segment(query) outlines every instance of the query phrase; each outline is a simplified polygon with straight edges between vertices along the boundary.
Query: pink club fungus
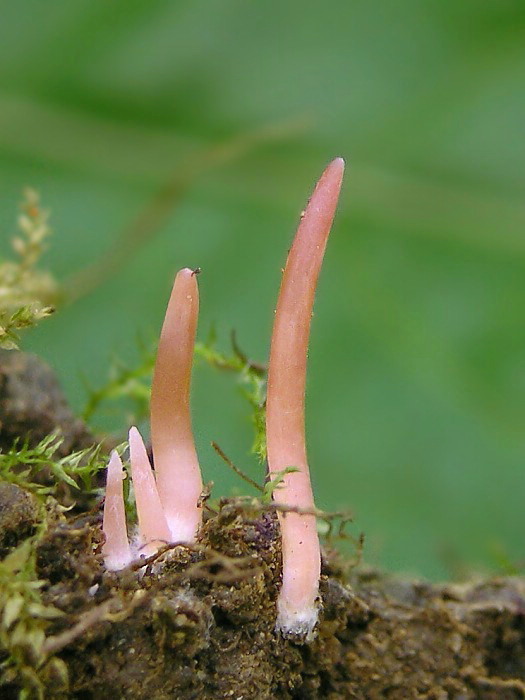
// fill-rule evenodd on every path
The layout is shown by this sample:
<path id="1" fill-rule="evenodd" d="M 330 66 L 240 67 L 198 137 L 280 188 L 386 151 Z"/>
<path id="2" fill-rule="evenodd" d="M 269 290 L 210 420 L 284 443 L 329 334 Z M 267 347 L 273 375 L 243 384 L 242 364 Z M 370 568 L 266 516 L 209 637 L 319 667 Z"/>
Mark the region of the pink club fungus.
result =
<path id="1" fill-rule="evenodd" d="M 108 465 L 103 520 L 103 529 L 106 539 L 103 549 L 106 568 L 110 570 L 118 570 L 123 568 L 131 562 L 132 558 L 127 532 L 123 494 L 123 486 L 122 482 L 125 476 L 122 463 L 117 452 L 113 451 Z"/>
<path id="2" fill-rule="evenodd" d="M 152 386 L 151 409 L 151 426 L 155 471 L 154 475 L 142 438 L 134 426 L 129 433 L 131 471 L 138 516 L 138 554 L 146 556 L 153 553 L 165 542 L 193 543 L 201 522 L 202 513 L 199 501 L 202 490 L 202 481 L 192 433 L 189 400 L 191 372 L 198 313 L 198 290 L 195 271 L 185 268 L 177 274 L 167 309 L 159 343 Z M 122 484 L 123 473 L 121 460 L 114 451 L 109 463 L 104 507 L 103 528 L 106 539 L 103 551 L 106 567 L 113 570 L 124 568 L 132 559 L 126 528 Z"/>
<path id="3" fill-rule="evenodd" d="M 328 165 L 317 184 L 301 220 L 283 272 L 271 343 L 268 377 L 266 431 L 270 478 L 283 477 L 274 493 L 275 502 L 286 507 L 279 515 L 282 544 L 282 584 L 277 603 L 276 629 L 286 637 L 307 641 L 312 638 L 317 623 L 320 568 L 320 546 L 316 526 L 315 508 L 306 452 L 304 410 L 308 342 L 316 287 L 327 241 L 335 213 L 344 171 L 344 160 L 338 157 Z M 152 470 L 142 439 L 136 428 L 131 428 L 129 438 L 131 467 L 139 524 L 139 553 L 149 555 L 166 542 L 193 543 L 202 520 L 200 501 L 202 482 L 192 431 L 189 401 L 192 363 L 199 305 L 196 271 L 186 268 L 177 273 L 163 324 L 153 378 L 151 402 L 151 427 L 155 474 Z M 106 537 L 104 552 L 107 569 L 119 569 L 127 565 L 132 559 L 127 538 L 122 491 L 122 464 L 114 452 L 109 465 L 103 529 Z"/>
<path id="4" fill-rule="evenodd" d="M 202 489 L 202 479 L 192 431 L 190 409 L 190 382 L 199 307 L 199 298 L 196 271 L 186 268 L 177 274 L 167 309 L 160 337 L 152 385 L 150 417 L 154 464 L 160 497 L 173 542 L 193 543 L 202 518 L 202 510 L 198 504 Z"/>
<path id="5" fill-rule="evenodd" d="M 171 541 L 170 533 L 160 500 L 156 482 L 142 438 L 137 428 L 132 427 L 129 432 L 129 439 L 131 472 L 137 509 L 139 544 L 139 552 L 147 556 L 154 553 L 161 545 Z"/>
<path id="6" fill-rule="evenodd" d="M 311 319 L 317 281 L 327 240 L 335 213 L 344 171 L 344 160 L 338 157 L 328 165 L 317 184 L 301 220 L 284 269 L 276 312 L 271 343 L 268 378 L 267 403 L 267 446 L 270 477 L 282 472 L 288 467 L 296 467 L 298 471 L 286 474 L 280 487 L 274 490 L 275 501 L 297 509 L 313 511 L 314 503 L 306 452 L 304 410 L 307 355 Z M 318 618 L 317 604 L 320 572 L 320 548 L 315 515 L 288 512 L 279 516 L 281 531 L 283 568 L 282 585 L 277 604 L 278 613 L 276 627 L 283 635 L 307 639 L 311 638 Z"/>

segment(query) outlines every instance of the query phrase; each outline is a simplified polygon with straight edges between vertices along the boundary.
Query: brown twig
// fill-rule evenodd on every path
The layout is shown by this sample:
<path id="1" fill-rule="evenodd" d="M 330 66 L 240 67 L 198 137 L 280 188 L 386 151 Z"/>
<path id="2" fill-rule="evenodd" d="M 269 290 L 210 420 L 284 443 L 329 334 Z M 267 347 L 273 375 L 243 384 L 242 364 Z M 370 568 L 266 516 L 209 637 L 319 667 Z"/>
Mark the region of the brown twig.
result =
<path id="1" fill-rule="evenodd" d="M 268 368 L 266 364 L 250 360 L 238 344 L 236 330 L 232 329 L 230 333 L 230 338 L 233 352 L 241 361 L 245 365 L 259 376 L 266 376 Z"/>
<path id="2" fill-rule="evenodd" d="M 264 493 L 264 488 L 235 465 L 232 461 L 224 452 L 216 442 L 212 441 L 211 445 L 224 462 L 239 476 L 257 490 L 262 493 Z"/>
<path id="3" fill-rule="evenodd" d="M 93 263 L 72 274 L 64 285 L 66 302 L 71 303 L 87 295 L 111 277 L 165 224 L 174 208 L 180 203 L 187 192 L 199 177 L 209 170 L 222 166 L 244 155 L 257 146 L 303 132 L 308 126 L 307 120 L 296 118 L 279 123 L 267 125 L 244 133 L 193 156 L 189 161 L 181 163 L 170 179 L 155 192 L 131 222 L 124 227 L 108 252 Z"/>
<path id="4" fill-rule="evenodd" d="M 60 651 L 86 632 L 97 623 L 106 620 L 114 622 L 123 620 L 131 614 L 136 608 L 145 603 L 148 598 L 148 592 L 142 589 L 136 591 L 129 605 L 112 613 L 111 610 L 117 602 L 121 606 L 121 601 L 114 598 L 108 600 L 83 614 L 75 625 L 60 634 L 48 637 L 45 641 L 43 648 L 44 654 L 48 657 Z"/>

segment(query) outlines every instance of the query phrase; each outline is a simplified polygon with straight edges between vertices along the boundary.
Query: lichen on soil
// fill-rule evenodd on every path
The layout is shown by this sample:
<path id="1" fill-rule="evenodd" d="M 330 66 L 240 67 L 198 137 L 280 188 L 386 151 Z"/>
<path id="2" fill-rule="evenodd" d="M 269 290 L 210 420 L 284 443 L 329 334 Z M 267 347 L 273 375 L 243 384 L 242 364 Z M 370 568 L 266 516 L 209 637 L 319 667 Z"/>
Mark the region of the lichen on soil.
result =
<path id="1" fill-rule="evenodd" d="M 276 603 L 281 573 L 279 527 L 275 511 L 253 499 L 226 499 L 209 509 L 196 546 L 166 546 L 156 555 L 118 572 L 108 572 L 103 565 L 100 503 L 82 499 L 82 507 L 65 508 L 51 496 L 43 503 L 15 484 L 4 482 L 0 487 L 0 567 L 29 546 L 38 582 L 39 607 L 27 608 L 46 619 L 39 643 L 5 646 L 17 624 L 17 609 L 13 603 L 6 614 L 6 582 L 3 589 L 0 643 L 0 698 L 72 698 L 189 699 L 234 698 L 238 700 L 379 698 L 490 699 L 525 697 L 525 579 L 513 577 L 441 585 L 405 580 L 360 567 L 349 569 L 341 556 L 331 549 L 323 553 L 320 620 L 316 638 L 309 644 L 284 639 L 275 632 Z"/>

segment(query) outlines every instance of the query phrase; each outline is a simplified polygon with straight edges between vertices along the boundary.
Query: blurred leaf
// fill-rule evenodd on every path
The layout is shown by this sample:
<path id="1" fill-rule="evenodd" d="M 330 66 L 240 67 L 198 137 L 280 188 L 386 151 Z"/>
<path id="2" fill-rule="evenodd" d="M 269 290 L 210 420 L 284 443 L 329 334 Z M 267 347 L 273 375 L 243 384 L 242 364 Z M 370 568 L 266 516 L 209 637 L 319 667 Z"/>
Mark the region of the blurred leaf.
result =
<path id="1" fill-rule="evenodd" d="M 297 219 L 322 165 L 336 155 L 348 157 L 348 173 L 320 284 L 312 332 L 307 403 L 309 457 L 319 505 L 327 509 L 352 506 L 359 529 L 367 532 L 366 558 L 397 569 L 417 569 L 436 578 L 447 573 L 438 553 L 442 545 L 453 543 L 462 561 L 492 564 L 488 545 L 495 524 L 511 560 L 521 557 L 525 392 L 523 309 L 525 305 L 525 139 L 525 5 L 511 0 L 406 0 L 401 4 L 335 0 L 322 5 L 275 0 L 257 4 L 231 0 L 207 5 L 140 0 L 80 0 L 74 2 L 28 0 L 24 3 L 3 2 L 0 35 L 0 178 L 5 206 L 0 212 L 0 227 L 9 233 L 10 205 L 27 182 L 35 183 L 52 205 L 57 238 L 49 266 L 83 290 L 74 273 L 99 260 L 104 263 L 85 297 L 33 331 L 27 342 L 55 365 L 76 407 L 86 403 L 81 377 L 98 388 L 107 376 L 107 358 L 115 353 L 127 368 L 141 364 L 133 340 L 137 332 L 157 333 L 175 270 L 185 265 L 203 267 L 200 329 L 237 327 L 251 356 L 265 358 L 282 263 Z M 192 402 L 198 446 L 205 473 L 224 494 L 237 482 L 214 459 L 208 444 L 217 439 L 244 468 L 251 438 L 244 405 L 221 377 L 204 369 L 195 375 Z M 242 147 L 244 136 L 304 115 L 311 125 L 281 138 L 262 140 L 257 150 Z M 184 184 L 176 202 L 142 229 L 133 227 L 173 177 Z M 214 170 L 204 168 L 207 153 L 231 143 L 240 145 L 235 157 L 217 159 Z M 126 388 L 144 408 L 148 384 L 132 377 Z M 103 428 L 123 431 L 125 416 L 98 415 Z M 255 459 L 252 468 L 255 482 L 262 477 Z"/>

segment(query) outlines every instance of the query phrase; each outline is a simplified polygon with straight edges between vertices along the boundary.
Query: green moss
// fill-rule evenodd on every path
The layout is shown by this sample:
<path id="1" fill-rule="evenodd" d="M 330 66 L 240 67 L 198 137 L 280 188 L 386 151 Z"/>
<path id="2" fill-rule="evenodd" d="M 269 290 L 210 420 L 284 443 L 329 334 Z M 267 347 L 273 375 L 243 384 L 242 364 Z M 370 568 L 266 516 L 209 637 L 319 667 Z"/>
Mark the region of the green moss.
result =
<path id="1" fill-rule="evenodd" d="M 19 235 L 13 239 L 13 247 L 17 257 L 16 261 L 0 261 L 0 348 L 13 349 L 18 347 L 19 331 L 33 326 L 52 313 L 59 296 L 59 289 L 56 282 L 49 273 L 39 270 L 37 266 L 45 249 L 50 231 L 48 224 L 48 212 L 41 209 L 38 193 L 28 188 L 24 193 L 24 199 L 18 221 Z"/>
<path id="2" fill-rule="evenodd" d="M 98 472 L 105 468 L 106 458 L 101 453 L 100 445 L 77 451 L 63 457 L 59 456 L 63 439 L 57 432 L 42 439 L 34 448 L 26 444 L 15 443 L 10 449 L 0 452 L 0 480 L 15 484 L 41 497 L 56 493 L 61 488 L 66 487 L 80 493 L 80 488 L 84 497 L 96 491 L 95 479 Z"/>
<path id="3" fill-rule="evenodd" d="M 36 566 L 37 545 L 43 536 L 47 525 L 46 521 L 42 520 L 35 535 L 25 540 L 0 562 L 0 638 L 1 684 L 7 688 L 12 686 L 18 688 L 20 698 L 31 697 L 44 698 L 45 688 L 51 676 L 55 679 L 57 674 L 62 677 L 64 685 L 67 681 L 67 669 L 64 663 L 46 652 L 46 631 L 51 622 L 61 616 L 62 612 L 52 604 L 43 602 L 42 589 L 47 583 L 38 578 Z"/>
<path id="4" fill-rule="evenodd" d="M 262 462 L 266 457 L 265 412 L 266 386 L 266 367 L 248 359 L 240 349 L 233 332 L 231 338 L 231 353 L 224 353 L 217 348 L 215 334 L 212 330 L 206 342 L 195 343 L 195 357 L 197 361 L 203 362 L 221 371 L 229 372 L 233 374 L 250 408 L 250 415 L 254 433 L 252 450 Z M 132 403 L 134 420 L 138 421 L 146 416 L 149 410 L 150 389 L 156 354 L 153 348 L 141 343 L 139 347 L 139 360 L 134 366 L 129 366 L 115 359 L 110 368 L 109 377 L 106 383 L 97 388 L 88 387 L 88 398 L 82 414 L 83 420 L 90 422 L 105 403 L 127 398 Z"/>

